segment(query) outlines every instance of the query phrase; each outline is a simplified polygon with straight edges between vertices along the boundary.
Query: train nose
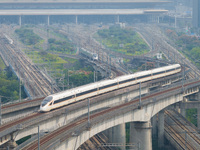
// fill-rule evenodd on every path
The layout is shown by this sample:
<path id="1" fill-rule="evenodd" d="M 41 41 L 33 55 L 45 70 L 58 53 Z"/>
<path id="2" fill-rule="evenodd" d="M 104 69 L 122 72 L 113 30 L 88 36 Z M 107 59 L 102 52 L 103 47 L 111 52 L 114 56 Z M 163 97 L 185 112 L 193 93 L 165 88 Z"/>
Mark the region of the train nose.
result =
<path id="1" fill-rule="evenodd" d="M 40 111 L 44 112 L 45 110 L 45 108 L 41 106 L 40 107 Z"/>

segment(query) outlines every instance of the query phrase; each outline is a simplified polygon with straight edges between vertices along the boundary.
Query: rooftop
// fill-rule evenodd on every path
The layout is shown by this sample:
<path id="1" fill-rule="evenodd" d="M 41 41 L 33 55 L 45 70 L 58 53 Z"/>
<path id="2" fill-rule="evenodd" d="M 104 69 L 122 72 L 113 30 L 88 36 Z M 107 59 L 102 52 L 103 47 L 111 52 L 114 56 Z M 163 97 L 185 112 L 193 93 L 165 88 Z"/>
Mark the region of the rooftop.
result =
<path id="1" fill-rule="evenodd" d="M 35 9 L 37 10 L 0 10 L 0 15 L 120 15 L 133 15 L 137 14 L 154 13 L 164 13 L 168 11 L 166 10 L 151 10 L 133 9 L 66 9 L 56 9 L 53 11 L 50 9 L 39 10 Z"/>
<path id="2" fill-rule="evenodd" d="M 168 3 L 172 1 L 158 0 L 1 0 L 0 3 Z"/>

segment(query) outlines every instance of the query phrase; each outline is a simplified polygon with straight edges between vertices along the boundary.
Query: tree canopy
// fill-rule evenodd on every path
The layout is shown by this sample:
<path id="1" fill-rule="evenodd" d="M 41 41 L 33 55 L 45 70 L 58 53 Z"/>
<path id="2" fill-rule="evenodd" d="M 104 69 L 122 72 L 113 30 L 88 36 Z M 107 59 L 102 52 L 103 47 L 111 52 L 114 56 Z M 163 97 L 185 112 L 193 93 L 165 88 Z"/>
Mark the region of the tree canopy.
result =
<path id="1" fill-rule="evenodd" d="M 49 39 L 48 40 L 49 46 L 49 50 L 52 51 L 66 53 L 71 54 L 75 53 L 75 49 L 71 43 L 66 40 L 65 41 L 61 41 L 51 38 Z"/>
<path id="2" fill-rule="evenodd" d="M 15 100 L 19 99 L 19 81 L 18 81 L 16 76 L 12 73 L 11 69 L 8 68 L 4 71 L 0 71 L 0 94 L 2 97 L 2 102 L 10 101 L 11 100 Z M 22 93 L 22 97 L 26 97 L 25 93 L 23 91 Z"/>
<path id="3" fill-rule="evenodd" d="M 32 29 L 22 28 L 18 29 L 16 29 L 15 32 L 19 37 L 20 41 L 21 41 L 26 45 L 34 45 L 40 41 L 41 39 L 42 41 L 42 38 L 36 34 L 34 33 Z"/>
<path id="4" fill-rule="evenodd" d="M 117 27 L 111 27 L 108 29 L 99 30 L 98 33 L 99 37 L 101 38 L 101 42 L 109 48 L 114 51 L 115 51 L 128 55 L 140 55 L 148 51 L 148 47 L 147 45 L 136 32 L 131 29 L 124 29 Z"/>
<path id="5" fill-rule="evenodd" d="M 167 31 L 166 29 L 166 33 L 170 38 L 170 39 L 174 40 L 176 45 L 178 46 L 178 49 L 181 49 L 182 53 L 185 55 L 194 63 L 200 68 L 200 41 L 199 37 L 192 35 L 188 35 L 184 33 L 180 32 L 178 32 L 168 29 Z"/>

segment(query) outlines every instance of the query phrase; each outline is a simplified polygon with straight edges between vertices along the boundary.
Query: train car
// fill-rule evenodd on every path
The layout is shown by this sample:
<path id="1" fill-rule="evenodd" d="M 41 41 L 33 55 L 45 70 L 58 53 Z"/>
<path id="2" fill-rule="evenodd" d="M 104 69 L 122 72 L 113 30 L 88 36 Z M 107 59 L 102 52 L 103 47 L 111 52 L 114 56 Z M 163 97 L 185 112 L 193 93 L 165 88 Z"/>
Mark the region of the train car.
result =
<path id="1" fill-rule="evenodd" d="M 83 48 L 82 47 L 79 51 L 79 53 L 85 57 L 86 57 L 93 60 L 98 60 L 98 54 L 94 53 L 91 52 Z"/>
<path id="2" fill-rule="evenodd" d="M 98 82 L 92 83 L 75 88 L 61 92 L 47 96 L 42 102 L 40 107 L 40 111 L 45 112 L 73 103 L 79 101 L 101 94 L 109 92 L 118 89 L 130 86 L 136 84 L 152 80 L 171 75 L 177 73 L 181 71 L 181 66 L 178 64 L 174 64 L 176 65 L 172 65 L 154 69 L 146 71 L 143 71 L 128 75 L 121 76 L 113 79 L 100 81 Z"/>
<path id="3" fill-rule="evenodd" d="M 9 43 L 9 44 L 13 44 L 14 42 L 13 41 L 8 35 L 4 34 L 5 37 Z"/>

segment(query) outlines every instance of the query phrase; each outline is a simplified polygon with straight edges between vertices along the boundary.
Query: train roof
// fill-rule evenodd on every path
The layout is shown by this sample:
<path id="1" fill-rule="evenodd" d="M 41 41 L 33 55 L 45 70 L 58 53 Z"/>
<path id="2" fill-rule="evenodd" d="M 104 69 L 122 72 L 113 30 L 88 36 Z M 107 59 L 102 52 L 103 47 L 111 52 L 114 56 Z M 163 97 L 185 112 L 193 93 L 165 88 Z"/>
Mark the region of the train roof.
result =
<path id="1" fill-rule="evenodd" d="M 71 95 L 75 95 L 73 94 L 83 92 L 94 88 L 100 87 L 105 85 L 114 83 L 119 81 L 119 82 L 124 80 L 127 79 L 135 78 L 142 75 L 146 75 L 151 73 L 155 73 L 161 71 L 168 70 L 174 68 L 180 67 L 180 65 L 179 64 L 175 64 L 173 65 L 167 66 L 159 68 L 157 68 L 150 70 L 137 72 L 133 74 L 125 75 L 112 79 L 103 80 L 93 83 L 91 83 L 74 88 L 57 93 L 51 95 L 49 95 L 54 97 L 54 99 L 61 98 Z"/>

